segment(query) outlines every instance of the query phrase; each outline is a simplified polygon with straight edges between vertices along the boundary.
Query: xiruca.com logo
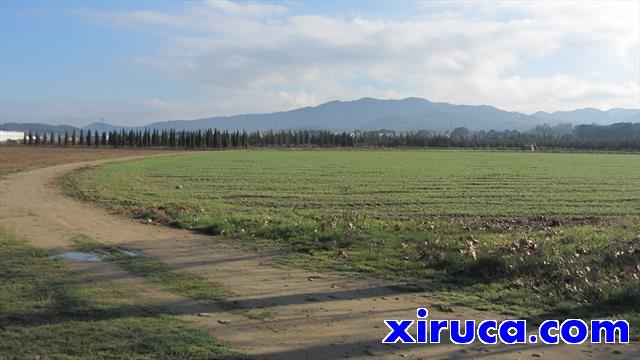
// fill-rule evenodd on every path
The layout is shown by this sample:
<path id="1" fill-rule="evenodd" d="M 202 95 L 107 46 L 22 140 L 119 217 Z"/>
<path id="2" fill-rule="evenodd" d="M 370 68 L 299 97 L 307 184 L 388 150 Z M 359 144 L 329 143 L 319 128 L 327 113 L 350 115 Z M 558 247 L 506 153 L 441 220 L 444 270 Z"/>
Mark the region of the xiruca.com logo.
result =
<path id="1" fill-rule="evenodd" d="M 582 319 L 568 319 L 561 322 L 557 320 L 547 320 L 538 326 L 538 331 L 527 334 L 527 320 L 506 320 L 499 322 L 495 320 L 483 320 L 478 323 L 474 320 L 426 320 L 429 314 L 427 308 L 418 308 L 416 312 L 418 320 L 383 320 L 390 330 L 381 343 L 428 343 L 437 344 L 444 341 L 442 334 L 444 330 L 449 330 L 449 341 L 454 344 L 470 344 L 476 341 L 486 344 L 521 344 L 541 342 L 547 344 L 581 344 L 587 341 L 594 343 L 629 343 L 629 323 L 625 320 L 591 320 L 589 324 Z"/>

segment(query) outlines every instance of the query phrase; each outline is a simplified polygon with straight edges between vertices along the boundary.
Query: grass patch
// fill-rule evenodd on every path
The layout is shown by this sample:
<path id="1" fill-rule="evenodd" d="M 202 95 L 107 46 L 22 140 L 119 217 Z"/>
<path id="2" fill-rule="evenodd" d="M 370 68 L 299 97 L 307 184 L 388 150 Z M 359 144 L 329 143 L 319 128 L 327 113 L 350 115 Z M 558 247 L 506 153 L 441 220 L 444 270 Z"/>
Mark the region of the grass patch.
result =
<path id="1" fill-rule="evenodd" d="M 132 359 L 225 359 L 238 358 L 237 354 L 211 337 L 206 331 L 193 328 L 178 319 L 163 313 L 162 309 L 148 304 L 137 294 L 108 282 L 98 283 L 87 283 L 80 274 L 69 270 L 59 261 L 49 260 L 45 252 L 21 242 L 0 229 L 0 332 L 0 354 L 7 358 L 34 358 L 40 354 L 42 358 L 61 359 Z"/>

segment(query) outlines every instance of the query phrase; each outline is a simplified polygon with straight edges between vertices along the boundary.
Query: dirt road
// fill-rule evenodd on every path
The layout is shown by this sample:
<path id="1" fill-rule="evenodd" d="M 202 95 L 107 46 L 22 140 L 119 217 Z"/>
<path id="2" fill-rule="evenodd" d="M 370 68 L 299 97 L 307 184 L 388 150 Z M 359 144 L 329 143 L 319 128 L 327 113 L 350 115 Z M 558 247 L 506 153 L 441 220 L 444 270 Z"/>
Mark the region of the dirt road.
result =
<path id="1" fill-rule="evenodd" d="M 71 236 L 82 233 L 109 244 L 119 244 L 159 258 L 177 271 L 195 274 L 222 284 L 234 294 L 231 299 L 255 313 L 263 313 L 264 319 L 251 319 L 241 314 L 225 312 L 219 306 L 201 303 L 168 293 L 109 264 L 71 264 L 91 273 L 93 281 L 118 281 L 141 292 L 161 309 L 207 329 L 217 338 L 256 359 L 326 359 L 351 358 L 491 358 L 512 359 L 538 357 L 552 359 L 591 359 L 596 358 L 637 359 L 640 354 L 638 344 L 620 345 L 545 346 L 537 345 L 507 346 L 470 345 L 462 346 L 448 344 L 430 345 L 384 345 L 379 341 L 388 333 L 382 319 L 415 319 L 415 307 L 427 306 L 430 310 L 430 319 L 504 319 L 504 316 L 453 306 L 454 312 L 440 312 L 427 293 L 403 293 L 389 287 L 388 283 L 274 267 L 268 254 L 255 253 L 234 245 L 224 239 L 218 239 L 160 226 L 148 225 L 110 213 L 96 206 L 67 197 L 56 184 L 57 177 L 79 167 L 101 162 L 67 164 L 10 175 L 0 183 L 0 226 L 37 246 L 53 250 L 69 249 Z M 210 316 L 196 316 L 207 312 Z"/>

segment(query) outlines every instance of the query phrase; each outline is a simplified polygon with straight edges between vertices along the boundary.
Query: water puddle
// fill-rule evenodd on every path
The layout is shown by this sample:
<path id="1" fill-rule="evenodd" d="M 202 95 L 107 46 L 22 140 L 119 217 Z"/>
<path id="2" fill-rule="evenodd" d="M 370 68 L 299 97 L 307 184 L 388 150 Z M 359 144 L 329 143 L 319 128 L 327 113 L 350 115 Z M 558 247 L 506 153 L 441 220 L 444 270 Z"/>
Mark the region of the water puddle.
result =
<path id="1" fill-rule="evenodd" d="M 70 251 L 50 256 L 48 257 L 51 259 L 60 259 L 74 261 L 95 262 L 99 262 L 103 261 L 102 257 L 95 255 L 87 253 L 76 251 Z"/>
<path id="2" fill-rule="evenodd" d="M 122 249 L 121 249 L 124 254 L 130 257 L 136 257 L 140 254 L 132 250 Z"/>

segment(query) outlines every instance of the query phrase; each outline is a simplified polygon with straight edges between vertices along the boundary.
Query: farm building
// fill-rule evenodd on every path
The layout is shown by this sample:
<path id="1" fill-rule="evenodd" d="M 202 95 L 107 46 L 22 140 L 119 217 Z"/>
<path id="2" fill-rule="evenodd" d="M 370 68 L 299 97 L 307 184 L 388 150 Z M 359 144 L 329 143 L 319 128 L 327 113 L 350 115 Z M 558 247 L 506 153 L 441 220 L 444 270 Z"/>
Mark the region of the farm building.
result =
<path id="1" fill-rule="evenodd" d="M 24 136 L 24 132 L 6 131 L 0 130 L 0 142 L 5 142 L 9 140 L 22 141 Z"/>

